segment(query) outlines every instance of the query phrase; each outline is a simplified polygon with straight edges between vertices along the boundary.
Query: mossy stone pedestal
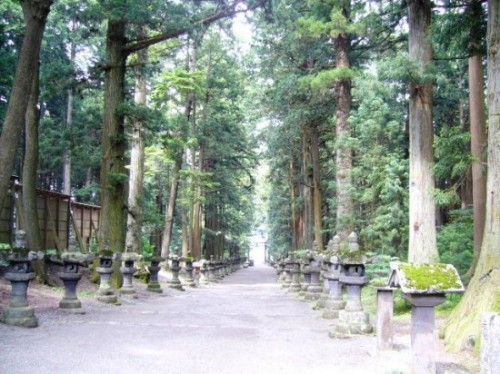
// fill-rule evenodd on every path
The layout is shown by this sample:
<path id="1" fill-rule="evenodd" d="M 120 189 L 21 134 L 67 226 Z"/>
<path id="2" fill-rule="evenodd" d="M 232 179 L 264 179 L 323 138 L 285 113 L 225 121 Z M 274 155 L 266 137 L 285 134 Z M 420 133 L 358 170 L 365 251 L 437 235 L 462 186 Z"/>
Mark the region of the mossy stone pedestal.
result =
<path id="1" fill-rule="evenodd" d="M 179 263 L 180 263 L 180 259 L 177 255 L 173 255 L 171 259 L 171 265 L 170 269 L 172 274 L 172 278 L 170 282 L 169 283 L 169 287 L 177 290 L 184 291 L 184 288 L 183 288 L 179 278 L 179 273 L 181 269 Z"/>
<path id="2" fill-rule="evenodd" d="M 207 263 L 208 269 L 208 274 L 207 279 L 209 283 L 216 282 L 218 281 L 216 274 L 216 266 L 215 261 L 213 258 L 213 256 L 211 256 L 211 260 Z"/>
<path id="3" fill-rule="evenodd" d="M 158 274 L 161 269 L 160 262 L 164 260 L 164 259 L 158 256 L 156 256 L 151 259 L 151 263 L 148 267 L 148 270 L 150 274 L 149 281 L 147 285 L 147 290 L 151 292 L 159 293 L 163 293 L 163 291 L 159 282 Z"/>
<path id="4" fill-rule="evenodd" d="M 104 254 L 99 256 L 100 266 L 96 268 L 96 272 L 100 275 L 100 284 L 96 294 L 97 294 L 97 300 L 106 303 L 117 303 L 118 299 L 111 286 L 110 280 L 113 272 L 112 265 L 113 258 L 111 254 Z"/>
<path id="5" fill-rule="evenodd" d="M 391 266 L 392 270 L 388 285 L 392 287 L 401 287 L 403 295 L 412 305 L 411 333 L 412 369 L 413 374 L 432 374 L 436 373 L 435 353 L 436 349 L 435 307 L 445 302 L 445 293 L 458 293 L 463 292 L 464 288 L 457 271 L 452 265 L 435 263 L 429 264 L 396 263 Z"/>

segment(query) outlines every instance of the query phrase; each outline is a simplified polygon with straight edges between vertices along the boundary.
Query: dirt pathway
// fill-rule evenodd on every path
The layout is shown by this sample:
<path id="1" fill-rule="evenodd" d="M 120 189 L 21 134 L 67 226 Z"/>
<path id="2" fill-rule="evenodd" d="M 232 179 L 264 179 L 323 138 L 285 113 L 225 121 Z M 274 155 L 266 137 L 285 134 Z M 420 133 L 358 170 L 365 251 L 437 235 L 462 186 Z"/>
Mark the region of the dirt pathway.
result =
<path id="1" fill-rule="evenodd" d="M 122 306 L 105 305 L 90 298 L 81 298 L 88 314 L 82 315 L 68 315 L 56 309 L 58 294 L 36 309 L 41 325 L 36 329 L 24 329 L 0 324 L 0 373 L 16 374 L 25 373 L 204 373 L 212 374 L 307 373 L 327 374 L 338 373 L 406 373 L 408 369 L 410 343 L 407 326 L 400 326 L 401 335 L 396 337 L 397 350 L 380 353 L 375 350 L 375 336 L 360 337 L 343 340 L 330 339 L 327 333 L 334 322 L 320 318 L 321 313 L 312 309 L 310 304 L 295 299 L 286 293 L 276 284 L 274 270 L 265 264 L 240 270 L 214 285 L 180 292 L 165 288 L 165 293 L 161 295 L 147 293 L 142 285 L 138 285 L 139 299 L 122 299 Z M 459 358 L 442 352 L 439 359 L 439 371 L 443 373 L 469 373 L 464 364 L 458 362 Z M 28 292 L 38 292 L 35 287 Z"/>

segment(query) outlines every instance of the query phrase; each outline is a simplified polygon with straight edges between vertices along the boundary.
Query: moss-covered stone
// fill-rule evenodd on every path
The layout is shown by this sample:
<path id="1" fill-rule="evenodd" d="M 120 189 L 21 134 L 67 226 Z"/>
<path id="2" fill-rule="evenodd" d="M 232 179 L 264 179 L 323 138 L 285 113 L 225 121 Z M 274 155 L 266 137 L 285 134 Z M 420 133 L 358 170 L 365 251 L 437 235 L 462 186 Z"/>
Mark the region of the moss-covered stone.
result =
<path id="1" fill-rule="evenodd" d="M 366 253 L 365 251 L 351 251 L 348 249 L 341 249 L 337 254 L 338 258 L 339 256 L 340 263 L 345 264 L 362 264 L 366 263 L 367 258 Z"/>
<path id="2" fill-rule="evenodd" d="M 439 263 L 429 264 L 421 264 L 401 263 L 399 266 L 399 282 L 404 293 L 435 293 L 462 292 L 464 288 L 457 271 L 452 265 Z"/>

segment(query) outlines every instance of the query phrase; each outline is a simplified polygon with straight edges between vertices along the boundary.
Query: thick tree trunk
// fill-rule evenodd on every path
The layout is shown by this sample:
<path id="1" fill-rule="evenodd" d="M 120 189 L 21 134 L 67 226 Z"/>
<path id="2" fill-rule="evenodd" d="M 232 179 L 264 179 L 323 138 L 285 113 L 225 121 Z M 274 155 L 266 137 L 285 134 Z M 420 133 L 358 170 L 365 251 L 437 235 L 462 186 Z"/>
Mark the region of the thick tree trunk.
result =
<path id="1" fill-rule="evenodd" d="M 37 251 L 44 249 L 40 232 L 37 201 L 37 173 L 39 154 L 39 144 L 38 133 L 40 112 L 38 108 L 39 90 L 39 68 L 37 67 L 33 80 L 31 92 L 25 118 L 25 149 L 23 166 L 22 181 L 23 186 L 22 193 L 23 227 L 26 232 L 28 248 Z M 34 268 L 39 282 L 43 284 L 49 283 L 43 259 L 40 261 L 33 261 Z"/>
<path id="2" fill-rule="evenodd" d="M 179 173 L 181 169 L 182 165 L 182 155 L 180 155 L 175 162 L 172 178 L 168 206 L 166 214 L 164 230 L 163 231 L 163 235 L 161 251 L 161 256 L 165 258 L 169 257 L 170 250 L 170 246 L 172 239 L 172 234 L 174 218 L 176 204 L 177 200 L 177 196 L 179 184 Z"/>
<path id="3" fill-rule="evenodd" d="M 454 309 L 448 320 L 445 332 L 445 340 L 449 348 L 454 351 L 463 349 L 471 338 L 477 342 L 480 336 L 480 322 L 481 314 L 485 312 L 500 312 L 500 306 L 500 167 L 500 29 L 500 0 L 488 1 L 488 142 L 488 162 L 486 215 L 484 235 L 481 252 L 475 273 L 460 304 Z"/>
<path id="4" fill-rule="evenodd" d="M 70 142 L 67 149 L 64 151 L 63 160 L 63 193 L 67 195 L 71 195 L 71 142 Z M 67 91 L 67 102 L 66 125 L 66 130 L 70 135 L 73 122 L 73 112 L 74 94 L 73 89 L 71 86 Z M 72 64 L 75 59 L 76 54 L 76 50 L 75 43 L 71 42 L 70 49 L 70 61 Z"/>
<path id="5" fill-rule="evenodd" d="M 109 21 L 106 42 L 106 69 L 104 101 L 104 116 L 102 146 L 101 177 L 101 215 L 99 233 L 101 247 L 107 243 L 112 251 L 117 252 L 123 251 L 125 244 L 127 175 L 124 158 L 126 147 L 126 141 L 124 127 L 124 119 L 118 108 L 124 102 L 124 89 L 125 65 L 126 57 L 123 51 L 125 44 L 125 23 L 120 21 Z"/>
<path id="6" fill-rule="evenodd" d="M 469 82 L 470 114 L 471 152 L 474 159 L 472 166 L 472 178 L 474 221 L 474 254 L 473 261 L 467 273 L 467 279 L 472 278 L 479 258 L 483 239 L 485 221 L 486 201 L 486 155 L 487 139 L 485 113 L 484 83 L 482 61 L 482 57 L 480 52 L 481 34 L 481 28 L 477 20 L 483 16 L 482 5 L 480 1 L 476 0 L 472 0 L 469 4 L 469 17 L 476 21 L 471 23 L 471 49 L 472 54 L 469 60 Z"/>
<path id="7" fill-rule="evenodd" d="M 433 196 L 434 180 L 432 173 L 432 166 L 434 161 L 433 146 L 433 128 L 432 124 L 433 94 L 433 87 L 431 82 L 415 82 L 410 84 L 409 120 L 410 132 L 410 197 L 409 216 L 410 220 L 409 229 L 409 261 L 417 263 L 430 263 L 438 261 L 438 256 L 436 240 L 436 207 Z M 409 3 L 409 54 L 412 61 L 416 63 L 422 74 L 432 61 L 433 55 L 430 36 L 431 10 L 431 0 L 416 0 Z"/>
<path id="8" fill-rule="evenodd" d="M 300 230 L 299 217 L 297 204 L 298 194 L 299 196 L 298 188 L 296 182 L 296 173 L 295 168 L 294 157 L 293 152 L 290 156 L 289 169 L 290 198 L 291 204 L 292 245 L 291 251 L 295 252 L 299 248 L 300 238 L 299 232 Z"/>
<path id="9" fill-rule="evenodd" d="M 310 146 L 310 131 L 309 126 L 305 125 L 302 130 L 302 175 L 303 179 L 302 186 L 303 208 L 303 220 L 304 224 L 303 229 L 304 249 L 312 249 L 313 237 L 313 181 L 312 158 Z"/>
<path id="10" fill-rule="evenodd" d="M 141 243 L 142 235 L 143 208 L 144 188 L 143 184 L 144 178 L 144 163 L 145 155 L 144 132 L 144 127 L 143 118 L 135 121 L 132 125 L 131 152 L 129 174 L 129 184 L 128 207 L 127 221 L 126 246 L 131 248 L 134 253 L 142 253 L 142 247 Z M 147 103 L 147 81 L 146 66 L 148 59 L 148 53 L 146 48 L 138 52 L 138 63 L 136 71 L 135 105 L 145 107 Z M 145 31 L 141 28 L 140 34 L 145 37 Z"/>
<path id="11" fill-rule="evenodd" d="M 123 51 L 125 44 L 125 22 L 109 20 L 106 41 L 106 68 L 104 102 L 104 114 L 102 136 L 102 153 L 100 182 L 101 186 L 101 202 L 99 236 L 99 244 L 102 249 L 107 243 L 113 252 L 123 252 L 125 245 L 125 238 L 127 211 L 127 197 L 126 192 L 128 184 L 128 178 L 125 163 L 125 153 L 127 146 L 124 125 L 124 119 L 118 108 L 124 101 L 125 68 L 126 56 Z M 122 280 L 120 269 L 120 261 L 113 261 L 114 270 L 111 281 L 114 288 L 121 288 Z"/>
<path id="12" fill-rule="evenodd" d="M 336 139 L 337 143 L 336 150 L 336 188 L 337 202 L 336 223 L 337 233 L 342 240 L 346 240 L 348 236 L 353 230 L 353 209 L 351 196 L 352 180 L 351 176 L 352 164 L 352 151 L 347 142 L 351 136 L 351 130 L 349 120 L 351 105 L 351 79 L 341 79 L 336 85 L 337 99 L 336 120 Z M 350 53 L 351 41 L 349 34 L 341 33 L 336 37 L 336 68 L 343 69 L 350 68 L 350 62 L 349 57 Z M 342 3 L 342 11 L 345 18 L 349 21 L 350 15 L 350 0 L 344 0 Z"/>
<path id="13" fill-rule="evenodd" d="M 321 176 L 321 166 L 319 156 L 319 149 L 320 145 L 319 136 L 319 130 L 317 126 L 311 126 L 311 149 L 313 173 L 313 205 L 314 227 L 314 237 L 319 251 L 323 250 L 322 209 L 322 199 Z"/>
<path id="14" fill-rule="evenodd" d="M 41 44 L 48 14 L 50 10 L 53 0 L 25 0 L 20 2 L 23 10 L 25 26 L 25 30 L 23 42 L 16 67 L 15 78 L 0 139 L 0 210 L 8 193 L 12 173 L 15 165 L 16 151 L 24 125 L 26 111 L 32 88 L 33 77 L 38 68 Z"/>

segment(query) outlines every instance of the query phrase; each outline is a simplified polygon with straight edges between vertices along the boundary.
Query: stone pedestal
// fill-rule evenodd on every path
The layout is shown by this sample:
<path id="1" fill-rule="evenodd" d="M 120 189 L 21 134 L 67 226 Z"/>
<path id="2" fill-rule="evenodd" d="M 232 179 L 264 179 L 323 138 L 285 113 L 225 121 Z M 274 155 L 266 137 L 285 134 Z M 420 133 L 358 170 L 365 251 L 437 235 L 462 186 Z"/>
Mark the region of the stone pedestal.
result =
<path id="1" fill-rule="evenodd" d="M 340 270 L 340 264 L 333 264 L 330 269 L 330 272 L 326 273 L 325 276 L 329 283 L 329 296 L 325 304 L 325 308 L 322 315 L 322 318 L 329 319 L 334 319 L 339 317 L 339 312 L 345 308 L 346 303 L 342 297 L 342 285 L 339 280 L 341 275 Z"/>
<path id="2" fill-rule="evenodd" d="M 4 311 L 2 318 L 2 322 L 9 325 L 25 327 L 38 327 L 38 321 L 34 312 L 34 308 L 29 305 L 27 299 L 27 290 L 30 281 L 35 278 L 35 272 L 29 272 L 25 273 L 17 272 L 7 272 L 5 275 L 5 279 L 11 282 L 12 291 L 9 306 Z"/>
<path id="3" fill-rule="evenodd" d="M 320 273 L 320 280 L 322 277 L 323 288 L 319 298 L 317 302 L 314 307 L 316 309 L 323 309 L 326 307 L 326 303 L 329 297 L 329 291 L 330 293 L 328 280 L 326 277 L 326 272 L 322 272 L 324 273 Z"/>
<path id="4" fill-rule="evenodd" d="M 301 269 L 304 278 L 302 283 L 301 285 L 301 289 L 299 293 L 299 296 L 304 300 L 305 295 L 309 286 L 311 282 L 311 276 L 310 267 L 308 264 L 302 266 L 302 271 Z"/>
<path id="5" fill-rule="evenodd" d="M 110 280 L 113 270 L 111 266 L 112 262 L 110 257 L 109 260 L 109 266 L 106 258 L 104 263 L 102 258 L 101 261 L 101 266 L 96 269 L 96 271 L 100 277 L 100 284 L 96 294 L 97 294 L 97 299 L 102 302 L 109 303 L 117 303 L 118 299 L 113 290 L 111 286 Z"/>
<path id="6" fill-rule="evenodd" d="M 308 301 L 314 300 L 318 300 L 323 290 L 322 286 L 319 279 L 320 273 L 319 263 L 316 259 L 311 262 L 310 272 L 311 276 L 311 280 L 309 286 L 308 286 L 304 296 L 304 299 Z"/>
<path id="7" fill-rule="evenodd" d="M 394 289 L 389 287 L 377 287 L 377 325 L 376 329 L 377 335 L 377 348 L 380 350 L 391 350 L 393 347 L 394 332 L 393 323 L 393 318 L 394 302 L 393 293 Z"/>
<path id="8" fill-rule="evenodd" d="M 207 279 L 209 283 L 218 281 L 216 273 L 216 269 L 215 265 L 211 260 L 208 264 L 208 274 Z"/>
<path id="9" fill-rule="evenodd" d="M 65 292 L 64 297 L 60 300 L 59 304 L 59 308 L 72 313 L 84 314 L 85 312 L 82 308 L 81 301 L 78 299 L 76 291 L 78 282 L 79 282 L 83 275 L 83 274 L 76 269 L 76 272 L 66 271 L 60 273 L 59 275 L 64 284 L 65 288 Z"/>
<path id="10" fill-rule="evenodd" d="M 444 294 L 422 294 L 403 294 L 403 297 L 410 302 L 412 306 L 411 329 L 412 373 L 417 374 L 432 374 L 436 373 L 436 359 L 435 355 L 437 334 L 435 324 L 435 307 L 443 303 L 446 300 Z"/>
<path id="11" fill-rule="evenodd" d="M 298 263 L 290 263 L 290 272 L 292 276 L 291 282 L 289 288 L 288 287 L 288 292 L 297 293 L 301 290 L 301 286 L 299 282 L 300 268 L 300 264 Z"/>
<path id="12" fill-rule="evenodd" d="M 192 262 L 186 262 L 185 269 L 186 274 L 185 281 L 186 286 L 191 287 L 196 287 L 196 285 L 193 276 L 193 267 Z"/>
<path id="13" fill-rule="evenodd" d="M 159 282 L 158 274 L 161 269 L 160 262 L 164 259 L 160 257 L 153 257 L 151 261 L 151 263 L 148 267 L 148 270 L 150 274 L 149 281 L 147 285 L 147 290 L 151 292 L 159 293 L 163 293 L 163 291 Z"/>
<path id="14" fill-rule="evenodd" d="M 120 294 L 122 295 L 131 296 L 135 296 L 136 292 L 133 285 L 133 276 L 134 274 L 137 270 L 134 266 L 133 260 L 130 264 L 130 262 L 125 262 L 125 266 L 121 266 L 120 270 L 123 276 L 123 284 L 121 288 L 120 289 Z"/>
<path id="15" fill-rule="evenodd" d="M 209 270 L 206 262 L 203 262 L 200 269 L 200 276 L 199 283 L 204 286 L 209 284 L 209 280 L 208 275 L 209 277 Z"/>
<path id="16" fill-rule="evenodd" d="M 283 283 L 282 284 L 282 288 L 288 289 L 289 288 L 292 281 L 291 264 L 287 261 L 285 264 L 285 270 L 284 268 L 285 274 L 285 279 Z"/>
<path id="17" fill-rule="evenodd" d="M 481 326 L 482 324 L 481 333 L 481 345 L 480 362 L 481 374 L 489 374 L 500 373 L 500 313 L 486 313 L 482 315 Z"/>
<path id="18" fill-rule="evenodd" d="M 177 290 L 184 291 L 184 288 L 183 288 L 179 278 L 180 267 L 179 264 L 180 260 L 178 256 L 173 256 L 171 261 L 171 265 L 170 270 L 172 274 L 172 278 L 170 282 L 169 283 L 169 287 Z"/>
<path id="19" fill-rule="evenodd" d="M 330 331 L 329 336 L 333 338 L 345 338 L 354 335 L 368 334 L 372 332 L 373 329 L 369 321 L 369 314 L 364 312 L 361 301 L 361 288 L 368 283 L 368 279 L 363 276 L 359 277 L 355 276 L 341 276 L 339 280 L 347 288 L 347 302 L 344 310 L 339 311 L 339 320 L 337 325 Z"/>

